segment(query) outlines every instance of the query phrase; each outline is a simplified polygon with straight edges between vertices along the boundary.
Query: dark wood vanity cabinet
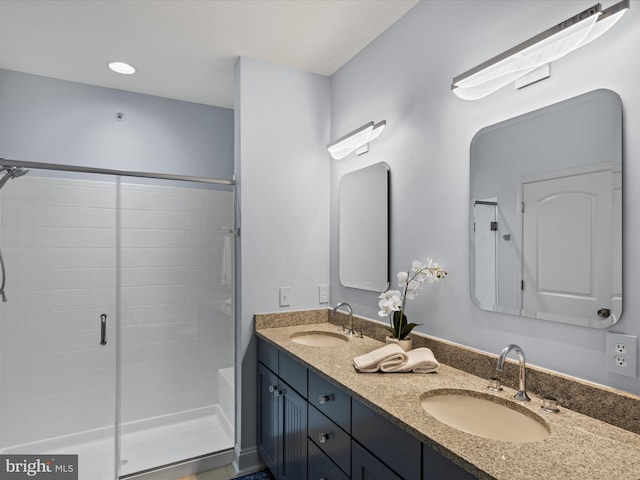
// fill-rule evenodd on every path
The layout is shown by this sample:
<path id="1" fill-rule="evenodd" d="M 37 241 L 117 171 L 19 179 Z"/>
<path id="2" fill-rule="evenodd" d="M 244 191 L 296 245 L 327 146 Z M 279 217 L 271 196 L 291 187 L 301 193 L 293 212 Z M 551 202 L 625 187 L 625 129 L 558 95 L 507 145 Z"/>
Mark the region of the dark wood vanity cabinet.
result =
<path id="1" fill-rule="evenodd" d="M 258 370 L 258 419 L 259 423 L 258 434 L 258 448 L 262 460 L 271 472 L 278 478 L 281 462 L 280 456 L 282 431 L 280 415 L 281 405 L 281 401 L 274 394 L 274 389 L 279 388 L 279 380 L 277 376 L 263 365 L 259 363 Z"/>
<path id="2" fill-rule="evenodd" d="M 334 383 L 309 370 L 295 359 L 264 340 L 258 339 L 258 380 L 259 384 L 258 411 L 258 449 L 263 461 L 277 480 L 472 480 L 474 477 L 415 438 L 390 420 L 349 395 Z"/>
<path id="3" fill-rule="evenodd" d="M 258 450 L 263 461 L 277 480 L 307 480 L 307 400 L 301 395 L 306 395 L 306 368 L 296 362 L 291 364 L 292 359 L 265 344 L 259 349 L 258 382 Z M 302 392 L 298 392 L 284 380 L 289 380 L 298 386 Z M 300 380 L 304 376 L 304 383 Z"/>

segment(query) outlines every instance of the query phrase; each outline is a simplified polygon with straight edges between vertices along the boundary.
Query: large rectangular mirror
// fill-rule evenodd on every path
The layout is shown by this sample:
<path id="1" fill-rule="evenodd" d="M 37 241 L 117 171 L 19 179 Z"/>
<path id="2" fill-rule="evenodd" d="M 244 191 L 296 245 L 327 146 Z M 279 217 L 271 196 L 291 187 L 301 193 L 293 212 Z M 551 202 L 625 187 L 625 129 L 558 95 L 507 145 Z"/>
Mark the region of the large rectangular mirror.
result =
<path id="1" fill-rule="evenodd" d="M 471 293 L 474 303 L 481 309 L 597 328 L 606 328 L 617 322 L 622 312 L 622 104 L 616 92 L 600 89 L 481 129 L 471 141 L 470 172 Z"/>
<path id="2" fill-rule="evenodd" d="M 389 280 L 388 257 L 389 244 L 388 239 L 388 212 L 389 168 L 386 163 L 379 163 L 345 174 L 341 180 L 339 190 L 339 269 L 340 281 L 344 286 L 373 291 L 382 291 L 387 288 Z"/>

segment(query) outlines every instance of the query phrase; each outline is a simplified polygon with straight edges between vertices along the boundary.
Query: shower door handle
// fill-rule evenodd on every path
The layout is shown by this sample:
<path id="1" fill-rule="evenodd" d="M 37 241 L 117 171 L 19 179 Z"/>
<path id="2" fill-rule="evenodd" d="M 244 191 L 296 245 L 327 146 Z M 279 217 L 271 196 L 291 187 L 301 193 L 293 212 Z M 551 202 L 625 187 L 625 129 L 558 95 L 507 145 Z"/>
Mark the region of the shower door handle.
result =
<path id="1" fill-rule="evenodd" d="M 105 345 L 107 344 L 106 337 L 106 325 L 107 315 L 103 313 L 103 314 L 100 315 L 101 323 L 101 336 L 100 345 L 104 346 Z"/>

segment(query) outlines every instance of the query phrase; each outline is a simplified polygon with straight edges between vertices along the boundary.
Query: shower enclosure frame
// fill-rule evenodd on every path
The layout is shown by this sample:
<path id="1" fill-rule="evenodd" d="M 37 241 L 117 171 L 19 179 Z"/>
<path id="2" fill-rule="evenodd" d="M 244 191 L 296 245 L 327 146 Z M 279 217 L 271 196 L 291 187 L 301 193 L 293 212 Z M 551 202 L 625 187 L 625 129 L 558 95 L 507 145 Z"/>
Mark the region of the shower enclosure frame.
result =
<path id="1" fill-rule="evenodd" d="M 4 167 L 54 171 L 74 173 L 106 175 L 117 177 L 116 184 L 120 183 L 119 178 L 123 177 L 173 181 L 191 182 L 203 184 L 235 187 L 236 183 L 235 179 L 224 179 L 196 176 L 135 171 L 70 165 L 8 159 L 0 156 L 0 165 Z M 118 320 L 116 326 L 116 373 L 115 396 L 116 401 L 114 422 L 115 430 L 115 480 L 119 478 L 152 478 L 156 468 L 146 470 L 122 476 L 119 476 L 121 455 L 121 433 L 122 423 L 120 418 L 121 412 L 121 388 L 120 381 L 121 375 L 119 358 L 121 354 L 121 334 Z M 225 452 L 223 451 L 180 461 L 167 465 L 157 465 L 158 470 L 172 469 L 170 467 L 182 465 L 190 460 L 198 460 Z M 239 234 L 236 224 L 236 191 L 233 187 L 234 204 L 233 211 L 233 227 L 227 232 L 235 237 Z M 122 305 L 120 295 L 116 293 L 116 310 L 120 316 Z M 235 304 L 237 292 L 233 294 L 232 311 L 232 318 L 235 318 L 236 309 Z M 116 271 L 117 278 L 116 283 L 120 283 L 119 267 Z M 118 247 L 116 246 L 117 263 L 120 264 Z M 116 207 L 120 207 L 120 201 L 118 197 Z"/>

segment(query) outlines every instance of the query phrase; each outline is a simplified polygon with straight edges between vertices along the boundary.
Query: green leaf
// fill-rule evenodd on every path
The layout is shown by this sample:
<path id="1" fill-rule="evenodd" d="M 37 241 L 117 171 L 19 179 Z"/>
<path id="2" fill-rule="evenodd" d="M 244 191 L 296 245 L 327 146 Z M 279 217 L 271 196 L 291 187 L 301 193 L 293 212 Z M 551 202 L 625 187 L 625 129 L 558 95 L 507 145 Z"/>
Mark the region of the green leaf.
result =
<path id="1" fill-rule="evenodd" d="M 397 338 L 400 340 L 406 339 L 404 338 L 408 335 L 409 335 L 414 328 L 420 324 L 412 323 L 408 323 L 401 329 L 400 334 Z"/>

